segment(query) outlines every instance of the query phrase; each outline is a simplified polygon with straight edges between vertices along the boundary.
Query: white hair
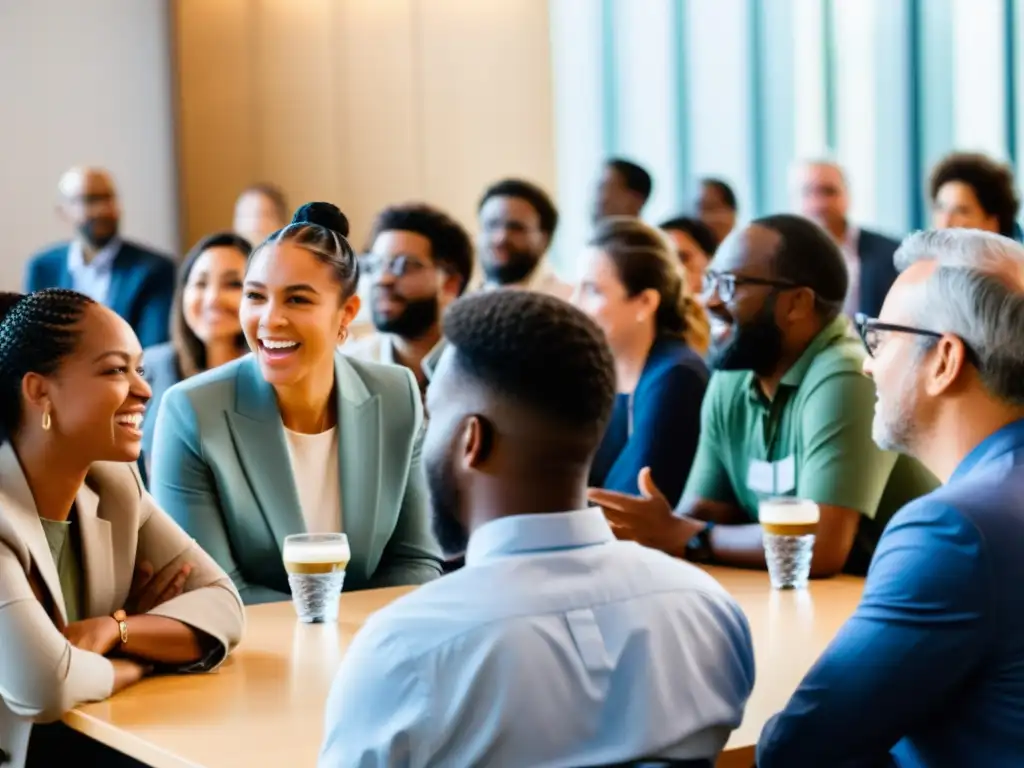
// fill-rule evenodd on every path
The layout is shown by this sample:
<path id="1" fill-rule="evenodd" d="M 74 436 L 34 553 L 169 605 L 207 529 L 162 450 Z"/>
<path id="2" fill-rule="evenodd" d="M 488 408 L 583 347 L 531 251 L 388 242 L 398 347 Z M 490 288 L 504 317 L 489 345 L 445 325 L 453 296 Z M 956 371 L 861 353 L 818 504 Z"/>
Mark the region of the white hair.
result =
<path id="1" fill-rule="evenodd" d="M 994 396 L 1019 406 L 1024 406 L 1024 246 L 1004 236 L 978 230 L 948 229 L 915 233 L 906 238 L 895 255 L 895 265 L 902 272 L 918 261 L 936 261 L 937 268 L 924 284 L 918 305 L 916 321 L 922 330 L 955 334 L 978 356 L 981 380 Z"/>
<path id="2" fill-rule="evenodd" d="M 848 180 L 844 169 L 835 159 L 825 155 L 813 156 L 797 160 L 790 165 L 788 175 L 790 187 L 795 186 L 799 180 L 803 171 L 809 168 L 818 166 L 830 168 L 836 171 L 840 176 L 844 187 L 848 187 Z"/>

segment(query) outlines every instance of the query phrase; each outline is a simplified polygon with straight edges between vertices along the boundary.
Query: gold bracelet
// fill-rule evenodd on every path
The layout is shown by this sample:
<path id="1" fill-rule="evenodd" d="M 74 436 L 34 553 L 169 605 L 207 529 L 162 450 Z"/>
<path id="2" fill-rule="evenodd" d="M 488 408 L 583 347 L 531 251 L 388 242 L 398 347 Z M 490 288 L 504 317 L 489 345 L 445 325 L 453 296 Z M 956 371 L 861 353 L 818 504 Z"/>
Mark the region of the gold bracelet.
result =
<path id="1" fill-rule="evenodd" d="M 112 614 L 112 618 L 117 622 L 120 635 L 120 641 L 122 646 L 128 643 L 128 633 L 127 616 L 124 610 L 117 610 Z"/>

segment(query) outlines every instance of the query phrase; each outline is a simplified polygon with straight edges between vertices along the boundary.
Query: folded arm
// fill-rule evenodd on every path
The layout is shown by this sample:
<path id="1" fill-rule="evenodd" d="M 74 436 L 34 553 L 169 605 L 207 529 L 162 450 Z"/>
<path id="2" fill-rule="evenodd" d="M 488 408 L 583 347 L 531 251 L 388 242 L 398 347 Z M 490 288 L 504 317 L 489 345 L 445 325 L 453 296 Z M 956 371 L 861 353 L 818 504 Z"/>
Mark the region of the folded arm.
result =
<path id="1" fill-rule="evenodd" d="M 830 765 L 865 765 L 884 757 L 899 740 L 927 722 L 967 680 L 982 657 L 991 631 L 989 602 L 992 588 L 984 546 L 978 531 L 955 510 L 922 500 L 895 516 L 879 544 L 860 606 L 801 684 L 783 712 L 767 723 L 759 741 L 757 759 L 760 768 Z"/>
<path id="2" fill-rule="evenodd" d="M 55 721 L 80 703 L 105 699 L 111 695 L 114 685 L 114 665 L 103 656 L 76 648 L 62 635 L 34 595 L 22 565 L 10 551 L 0 546 L 0 668 L 0 697 L 11 711 L 39 722 Z"/>

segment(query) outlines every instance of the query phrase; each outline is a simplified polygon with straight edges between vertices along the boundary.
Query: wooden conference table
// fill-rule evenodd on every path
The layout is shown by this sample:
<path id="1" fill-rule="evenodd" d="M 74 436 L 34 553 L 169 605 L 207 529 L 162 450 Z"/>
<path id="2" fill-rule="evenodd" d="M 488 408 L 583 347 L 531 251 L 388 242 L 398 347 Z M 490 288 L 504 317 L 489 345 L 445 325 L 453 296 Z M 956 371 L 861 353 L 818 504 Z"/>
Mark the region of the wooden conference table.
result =
<path id="1" fill-rule="evenodd" d="M 338 626 L 298 624 L 290 602 L 248 607 L 246 638 L 221 669 L 208 675 L 152 678 L 106 701 L 81 707 L 64 717 L 69 726 L 154 768 L 257 768 L 286 765 L 301 768 L 315 766 L 322 733 L 323 710 L 334 674 L 347 643 L 370 614 L 411 589 L 403 587 L 343 595 Z M 780 592 L 770 589 L 767 573 L 718 568 L 708 569 L 739 602 L 750 622 L 755 646 L 757 678 L 742 726 L 734 732 L 718 767 L 751 768 L 754 746 L 765 721 L 783 707 L 801 679 L 857 605 L 864 581 L 844 576 L 812 583 L 807 591 Z"/>

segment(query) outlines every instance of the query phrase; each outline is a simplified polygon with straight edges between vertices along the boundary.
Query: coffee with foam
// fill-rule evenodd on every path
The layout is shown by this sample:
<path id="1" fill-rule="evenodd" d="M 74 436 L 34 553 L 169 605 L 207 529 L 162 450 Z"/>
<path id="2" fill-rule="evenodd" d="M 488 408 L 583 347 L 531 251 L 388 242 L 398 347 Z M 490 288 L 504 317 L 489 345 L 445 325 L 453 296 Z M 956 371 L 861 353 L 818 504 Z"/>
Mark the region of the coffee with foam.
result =
<path id="1" fill-rule="evenodd" d="M 782 498 L 763 500 L 759 506 L 759 521 L 764 531 L 771 534 L 789 536 L 800 536 L 814 533 L 820 518 L 820 513 L 817 503 L 805 500 Z"/>
<path id="2" fill-rule="evenodd" d="M 293 574 L 323 574 L 344 571 L 351 557 L 350 550 L 347 540 L 339 538 L 335 539 L 312 540 L 312 536 L 310 540 L 296 542 L 287 539 L 283 548 L 283 558 L 286 571 Z"/>

